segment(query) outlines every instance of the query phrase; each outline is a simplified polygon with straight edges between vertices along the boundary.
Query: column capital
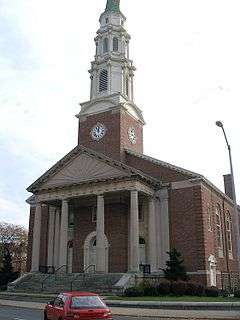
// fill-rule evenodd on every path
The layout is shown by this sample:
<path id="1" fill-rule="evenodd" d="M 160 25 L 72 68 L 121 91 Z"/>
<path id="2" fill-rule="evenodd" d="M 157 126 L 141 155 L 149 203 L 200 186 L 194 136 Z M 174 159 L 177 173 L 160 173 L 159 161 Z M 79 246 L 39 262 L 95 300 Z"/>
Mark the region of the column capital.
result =
<path id="1" fill-rule="evenodd" d="M 66 202 L 64 203 L 69 203 L 70 199 L 68 198 L 63 198 L 61 199 L 62 203 Z"/>

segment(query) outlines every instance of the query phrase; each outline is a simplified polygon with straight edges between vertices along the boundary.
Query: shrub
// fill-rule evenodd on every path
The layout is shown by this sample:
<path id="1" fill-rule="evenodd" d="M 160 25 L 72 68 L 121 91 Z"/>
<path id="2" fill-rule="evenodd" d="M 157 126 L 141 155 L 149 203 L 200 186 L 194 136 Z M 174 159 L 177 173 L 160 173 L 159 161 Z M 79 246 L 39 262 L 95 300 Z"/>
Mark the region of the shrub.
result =
<path id="1" fill-rule="evenodd" d="M 171 292 L 171 282 L 166 280 L 161 282 L 160 283 L 157 287 L 156 289 L 157 289 L 158 296 L 159 295 L 169 295 Z"/>
<path id="2" fill-rule="evenodd" d="M 171 292 L 173 295 L 180 296 L 185 295 L 187 288 L 187 283 L 183 281 L 179 281 L 175 282 L 172 282 L 171 287 Z"/>
<path id="3" fill-rule="evenodd" d="M 138 287 L 129 287 L 131 288 L 127 288 L 124 292 L 124 295 L 127 297 L 136 297 L 143 296 L 144 294 L 144 292 L 142 288 Z"/>
<path id="4" fill-rule="evenodd" d="M 165 269 L 163 269 L 165 276 L 165 278 L 171 281 L 175 281 L 180 280 L 184 281 L 188 280 L 188 278 L 185 267 L 183 264 L 184 263 L 184 259 L 182 257 L 181 253 L 179 252 L 174 248 L 170 251 L 166 253 L 169 255 L 169 259 L 166 263 L 167 268 Z"/>
<path id="5" fill-rule="evenodd" d="M 219 295 L 219 291 L 217 287 L 208 287 L 207 289 L 206 287 L 205 293 L 207 297 L 218 297 Z"/>
<path id="6" fill-rule="evenodd" d="M 240 298 L 240 290 L 236 290 L 234 293 L 234 297 L 236 298 Z"/>
<path id="7" fill-rule="evenodd" d="M 203 296 L 205 294 L 205 290 L 204 286 L 198 283 L 192 282 L 187 282 L 186 285 L 187 289 L 186 287 L 186 295 L 193 296 Z"/>

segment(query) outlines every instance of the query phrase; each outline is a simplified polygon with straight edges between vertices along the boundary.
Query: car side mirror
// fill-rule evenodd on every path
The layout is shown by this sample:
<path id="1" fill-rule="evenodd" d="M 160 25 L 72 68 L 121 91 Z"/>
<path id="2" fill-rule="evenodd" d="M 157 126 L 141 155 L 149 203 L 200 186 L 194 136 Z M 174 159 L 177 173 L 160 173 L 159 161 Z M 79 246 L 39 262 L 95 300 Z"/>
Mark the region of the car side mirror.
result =
<path id="1" fill-rule="evenodd" d="M 48 305 L 49 305 L 53 306 L 54 304 L 54 300 L 53 300 L 49 302 L 48 301 Z"/>

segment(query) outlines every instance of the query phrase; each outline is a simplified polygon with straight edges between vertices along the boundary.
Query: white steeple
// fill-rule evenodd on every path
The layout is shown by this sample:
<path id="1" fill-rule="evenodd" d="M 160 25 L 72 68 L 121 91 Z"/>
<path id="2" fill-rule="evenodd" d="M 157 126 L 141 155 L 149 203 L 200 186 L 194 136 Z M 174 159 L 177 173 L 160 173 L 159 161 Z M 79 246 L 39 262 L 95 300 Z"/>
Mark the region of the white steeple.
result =
<path id="1" fill-rule="evenodd" d="M 91 64 L 91 69 L 89 70 L 91 82 L 90 95 L 90 101 L 81 104 L 82 108 L 80 113 L 78 116 L 89 114 L 98 113 L 117 106 L 122 105 L 136 118 L 142 122 L 144 122 L 141 111 L 136 106 L 134 103 L 134 75 L 135 67 L 133 66 L 133 62 L 129 57 L 129 46 L 130 36 L 125 29 L 124 26 L 126 18 L 120 11 L 120 0 L 108 0 L 105 11 L 101 15 L 99 20 L 100 24 L 100 27 L 95 38 L 96 52 L 94 60 Z"/>

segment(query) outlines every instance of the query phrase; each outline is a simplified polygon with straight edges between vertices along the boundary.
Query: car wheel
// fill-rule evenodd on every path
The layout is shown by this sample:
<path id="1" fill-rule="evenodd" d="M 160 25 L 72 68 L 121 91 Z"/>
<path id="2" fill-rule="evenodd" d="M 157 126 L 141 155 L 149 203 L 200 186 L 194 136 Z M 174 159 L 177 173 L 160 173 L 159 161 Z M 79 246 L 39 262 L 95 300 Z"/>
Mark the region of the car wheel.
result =
<path id="1" fill-rule="evenodd" d="M 44 311 L 44 320 L 49 320 L 46 313 Z"/>

